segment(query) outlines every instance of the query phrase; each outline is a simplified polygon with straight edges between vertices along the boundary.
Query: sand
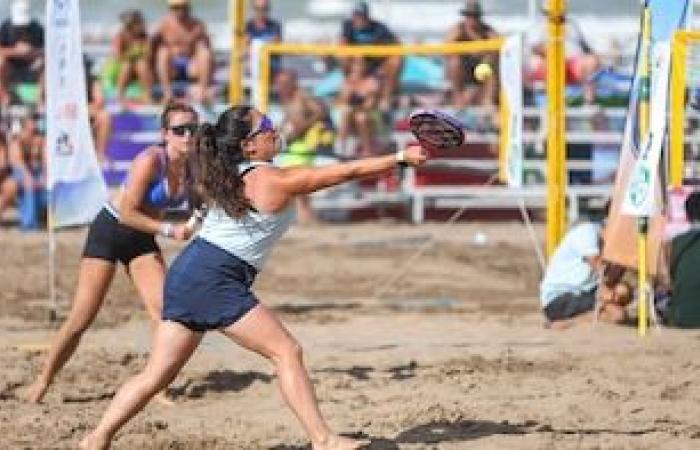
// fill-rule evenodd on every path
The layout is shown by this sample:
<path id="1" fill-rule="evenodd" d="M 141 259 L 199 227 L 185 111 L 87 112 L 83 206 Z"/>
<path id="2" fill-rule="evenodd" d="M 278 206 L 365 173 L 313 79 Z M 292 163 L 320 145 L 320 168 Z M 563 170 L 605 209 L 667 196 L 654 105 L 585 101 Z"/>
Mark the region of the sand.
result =
<path id="1" fill-rule="evenodd" d="M 613 449 L 700 448 L 699 400 L 700 332 L 662 329 L 641 340 L 631 327 L 584 323 L 562 332 L 543 329 L 537 298 L 539 268 L 521 224 L 477 224 L 412 226 L 390 223 L 295 228 L 283 239 L 255 287 L 262 301 L 276 310 L 303 345 L 322 409 L 334 428 L 342 432 L 371 439 L 370 449 Z M 74 449 L 81 436 L 96 423 L 119 385 L 144 365 L 149 345 L 149 324 L 141 304 L 123 272 L 117 277 L 105 305 L 71 361 L 59 375 L 41 406 L 25 404 L 20 398 L 38 370 L 58 322 L 50 322 L 45 236 L 0 229 L 0 348 L 0 449 Z M 302 430 L 278 394 L 270 365 L 258 356 L 244 351 L 216 333 L 211 333 L 170 388 L 176 407 L 152 403 L 117 435 L 114 449 L 308 449 Z M 58 233 L 59 320 L 66 313 L 75 284 L 84 229 Z M 385 284 L 409 261 L 405 276 L 391 286 Z M 488 235 L 487 243 L 479 246 L 473 239 L 478 230 Z M 169 243 L 165 252 L 170 260 L 180 247 Z M 426 249 L 422 258 L 408 260 L 421 246 Z"/>

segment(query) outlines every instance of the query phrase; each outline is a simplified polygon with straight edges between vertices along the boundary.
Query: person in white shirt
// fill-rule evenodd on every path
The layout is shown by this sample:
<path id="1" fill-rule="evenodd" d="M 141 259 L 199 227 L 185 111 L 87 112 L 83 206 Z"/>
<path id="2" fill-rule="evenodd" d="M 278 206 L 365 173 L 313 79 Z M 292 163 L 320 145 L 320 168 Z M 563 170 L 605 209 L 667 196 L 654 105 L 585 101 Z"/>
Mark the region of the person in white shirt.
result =
<path id="1" fill-rule="evenodd" d="M 571 325 L 573 317 L 588 316 L 594 311 L 597 300 L 601 302 L 599 312 L 601 320 L 613 323 L 620 323 L 626 320 L 625 306 L 630 302 L 630 287 L 622 281 L 608 279 L 603 280 L 602 274 L 605 266 L 601 256 L 604 229 L 601 224 L 591 223 L 581 223 L 572 227 L 567 233 L 551 259 L 540 287 L 540 301 L 548 326 L 552 328 L 565 328 Z"/>

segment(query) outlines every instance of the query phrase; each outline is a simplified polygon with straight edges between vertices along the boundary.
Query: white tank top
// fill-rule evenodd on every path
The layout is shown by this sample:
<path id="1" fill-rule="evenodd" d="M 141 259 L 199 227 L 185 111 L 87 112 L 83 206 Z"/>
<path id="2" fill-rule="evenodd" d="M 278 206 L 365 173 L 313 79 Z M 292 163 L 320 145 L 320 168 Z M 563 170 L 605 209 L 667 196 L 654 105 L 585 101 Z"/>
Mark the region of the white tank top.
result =
<path id="1" fill-rule="evenodd" d="M 208 211 L 197 236 L 219 247 L 250 264 L 259 271 L 275 243 L 287 230 L 295 218 L 295 211 L 292 201 L 285 209 L 277 213 L 269 214 L 250 211 L 239 218 L 231 217 L 221 207 L 212 206 Z M 265 162 L 253 162 L 249 166 L 256 166 L 270 164 Z"/>

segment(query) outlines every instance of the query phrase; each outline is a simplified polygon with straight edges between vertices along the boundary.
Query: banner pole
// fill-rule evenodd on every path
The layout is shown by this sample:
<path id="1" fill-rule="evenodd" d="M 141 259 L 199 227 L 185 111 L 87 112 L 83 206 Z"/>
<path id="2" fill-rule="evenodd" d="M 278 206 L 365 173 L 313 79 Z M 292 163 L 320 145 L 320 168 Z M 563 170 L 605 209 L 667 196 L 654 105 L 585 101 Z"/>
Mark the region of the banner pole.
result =
<path id="1" fill-rule="evenodd" d="M 640 82 L 639 124 L 640 144 L 645 137 L 649 129 L 650 70 L 651 32 L 651 16 L 648 3 L 644 6 L 643 15 L 642 44 Z M 645 216 L 640 216 L 637 221 L 638 237 L 637 241 L 638 261 L 638 335 L 642 337 L 646 336 L 648 325 L 648 311 L 647 268 L 647 252 L 649 219 Z"/>
<path id="2" fill-rule="evenodd" d="M 51 321 L 55 321 L 58 315 L 58 304 L 56 292 L 56 239 L 53 215 L 52 211 L 53 199 L 52 190 L 47 190 L 48 203 L 47 220 L 49 243 L 49 300 L 50 304 L 49 319 Z"/>

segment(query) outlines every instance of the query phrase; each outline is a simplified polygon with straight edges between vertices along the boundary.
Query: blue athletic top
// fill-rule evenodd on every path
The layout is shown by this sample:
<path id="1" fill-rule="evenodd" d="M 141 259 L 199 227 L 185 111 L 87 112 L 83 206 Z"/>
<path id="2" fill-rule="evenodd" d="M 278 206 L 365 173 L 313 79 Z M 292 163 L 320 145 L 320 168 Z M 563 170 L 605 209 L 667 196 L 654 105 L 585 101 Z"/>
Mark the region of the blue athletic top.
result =
<path id="1" fill-rule="evenodd" d="M 271 214 L 250 211 L 238 218 L 232 217 L 221 208 L 214 205 L 209 209 L 203 221 L 198 237 L 224 250 L 248 263 L 259 271 L 275 243 L 288 229 L 295 217 L 295 210 L 290 201 L 290 205 L 280 212 Z M 243 169 L 243 174 L 259 166 L 270 164 L 269 162 L 253 162 Z"/>
<path id="2" fill-rule="evenodd" d="M 168 184 L 167 171 L 168 158 L 166 150 L 161 147 L 157 153 L 158 159 L 158 177 L 150 183 L 145 193 L 143 200 L 143 204 L 152 208 L 159 209 L 167 209 L 185 207 L 189 198 L 189 194 L 186 184 L 179 194 L 171 196 Z"/>
<path id="3" fill-rule="evenodd" d="M 179 194 L 173 196 L 170 192 L 168 184 L 167 173 L 167 168 L 168 160 L 167 153 L 163 147 L 158 147 L 157 153 L 158 159 L 158 173 L 156 178 L 150 182 L 144 194 L 142 205 L 158 210 L 184 210 L 189 208 L 190 193 L 186 182 Z M 116 218 L 120 218 L 117 211 L 110 203 L 107 203 L 107 208 Z M 122 185 L 122 190 L 125 189 L 126 181 Z"/>

